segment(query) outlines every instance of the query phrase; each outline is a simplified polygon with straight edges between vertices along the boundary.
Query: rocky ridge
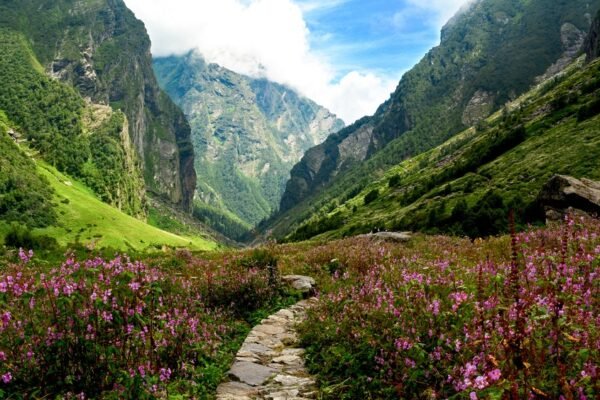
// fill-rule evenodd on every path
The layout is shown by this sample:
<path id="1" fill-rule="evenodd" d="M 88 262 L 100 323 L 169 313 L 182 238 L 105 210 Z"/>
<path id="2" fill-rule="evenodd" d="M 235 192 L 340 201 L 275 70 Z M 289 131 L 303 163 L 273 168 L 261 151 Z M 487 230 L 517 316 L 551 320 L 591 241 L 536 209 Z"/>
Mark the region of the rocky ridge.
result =
<path id="1" fill-rule="evenodd" d="M 143 23 L 128 9 L 123 0 L 59 0 L 51 2 L 39 0 L 5 1 L 0 6 L 0 27 L 20 32 L 26 36 L 31 43 L 36 56 L 48 74 L 76 88 L 83 97 L 96 104 L 109 105 L 116 110 L 122 110 L 127 118 L 131 140 L 138 154 L 147 190 L 180 208 L 190 210 L 196 182 L 193 148 L 190 141 L 190 129 L 184 115 L 160 89 L 152 69 L 151 43 Z"/>
<path id="2" fill-rule="evenodd" d="M 599 11 L 592 24 L 590 31 L 586 40 L 584 46 L 588 61 L 590 61 L 600 56 L 600 13 Z"/>
<path id="3" fill-rule="evenodd" d="M 185 55 L 154 59 L 154 68 L 160 84 L 183 110 L 191 123 L 196 160 L 195 164 L 199 179 L 196 193 L 198 200 L 225 213 L 232 213 L 248 225 L 255 225 L 277 208 L 292 166 L 300 160 L 306 150 L 322 142 L 330 134 L 343 128 L 343 122 L 327 110 L 288 87 L 266 80 L 241 75 L 215 64 L 207 62 L 198 51 L 192 51 Z"/>
<path id="4" fill-rule="evenodd" d="M 295 213 L 311 214 L 306 209 L 322 199 L 361 189 L 372 179 L 371 175 L 438 145 L 467 127 L 480 121 L 491 112 L 527 90 L 541 76 L 547 73 L 553 74 L 576 55 L 591 21 L 589 11 L 600 7 L 599 1 L 577 0 L 550 5 L 544 0 L 513 0 L 509 1 L 482 0 L 472 3 L 451 20 L 442 30 L 440 45 L 434 48 L 410 71 L 405 74 L 390 99 L 380 106 L 374 116 L 361 119 L 351 126 L 331 136 L 324 143 L 309 150 L 300 163 L 295 165 L 281 202 L 280 213 L 275 219 L 287 217 Z M 278 229 L 277 221 L 269 227 Z M 287 219 L 285 225 L 292 226 Z"/>

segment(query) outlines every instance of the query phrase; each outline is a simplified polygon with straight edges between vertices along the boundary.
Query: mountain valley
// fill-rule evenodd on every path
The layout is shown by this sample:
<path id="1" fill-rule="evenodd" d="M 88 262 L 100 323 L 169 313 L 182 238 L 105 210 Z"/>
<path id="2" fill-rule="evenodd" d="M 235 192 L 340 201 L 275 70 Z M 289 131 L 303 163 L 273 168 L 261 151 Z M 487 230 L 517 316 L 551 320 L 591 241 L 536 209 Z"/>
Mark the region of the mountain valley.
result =
<path id="1" fill-rule="evenodd" d="M 0 5 L 0 399 L 267 400 L 449 399 L 458 400 L 595 399 L 600 385 L 600 0 L 459 0 L 451 2 L 388 2 L 277 0 L 1 0 Z M 344 120 L 356 110 L 369 114 L 345 127 Z M 397 88 L 382 102 L 394 82 Z"/>

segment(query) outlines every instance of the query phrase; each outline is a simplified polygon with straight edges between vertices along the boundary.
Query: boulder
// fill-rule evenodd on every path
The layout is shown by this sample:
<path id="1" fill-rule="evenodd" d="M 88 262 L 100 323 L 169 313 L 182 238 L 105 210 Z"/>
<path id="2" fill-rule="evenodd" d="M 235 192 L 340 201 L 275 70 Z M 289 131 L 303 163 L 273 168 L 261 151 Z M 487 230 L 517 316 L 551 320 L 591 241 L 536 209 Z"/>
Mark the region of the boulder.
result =
<path id="1" fill-rule="evenodd" d="M 299 275 L 287 275 L 281 277 L 281 280 L 293 288 L 303 293 L 310 293 L 313 289 L 316 284 L 315 280 L 311 277 Z"/>
<path id="2" fill-rule="evenodd" d="M 401 243 L 405 243 L 411 240 L 412 236 L 412 232 L 378 232 L 374 233 L 371 233 L 358 236 L 362 238 L 378 239 L 386 241 L 396 242 Z"/>
<path id="3" fill-rule="evenodd" d="M 561 220 L 570 209 L 582 211 L 591 215 L 600 215 L 600 182 L 593 181 L 585 178 L 577 179 L 573 177 L 562 175 L 554 175 L 543 187 L 538 196 L 538 202 L 544 209 L 547 220 Z"/>

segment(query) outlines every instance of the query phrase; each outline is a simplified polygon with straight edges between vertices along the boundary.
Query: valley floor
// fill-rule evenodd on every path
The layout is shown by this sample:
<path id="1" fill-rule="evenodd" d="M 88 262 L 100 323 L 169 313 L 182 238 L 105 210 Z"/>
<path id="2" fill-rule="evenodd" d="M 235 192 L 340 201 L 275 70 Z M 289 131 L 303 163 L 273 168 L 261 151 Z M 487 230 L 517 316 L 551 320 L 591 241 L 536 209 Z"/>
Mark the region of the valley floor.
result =
<path id="1" fill-rule="evenodd" d="M 280 333 L 285 335 L 292 326 L 284 309 L 302 299 L 300 293 L 280 285 L 271 266 L 277 265 L 280 274 L 312 275 L 317 280 L 319 301 L 306 312 L 306 320 L 296 327 L 299 341 L 294 349 L 304 348 L 307 372 L 315 377 L 319 398 L 328 399 L 502 399 L 541 398 L 592 399 L 599 392 L 600 328 L 600 220 L 577 217 L 556 225 L 509 236 L 472 240 L 454 237 L 417 235 L 404 245 L 366 237 L 336 241 L 273 245 L 257 249 L 193 254 L 184 250 L 141 256 L 137 262 L 123 256 L 111 259 L 96 258 L 93 253 L 69 256 L 60 263 L 25 251 L 4 253 L 0 267 L 0 398 L 38 398 L 61 395 L 67 398 L 212 399 L 228 374 L 245 384 L 226 384 L 225 388 L 256 390 L 263 382 L 248 382 L 242 367 L 263 358 L 252 352 Z M 291 362 L 286 368 L 301 368 L 300 350 L 277 348 L 281 353 L 280 361 L 264 358 L 270 365 Z M 285 328 L 276 325 L 286 319 Z"/>

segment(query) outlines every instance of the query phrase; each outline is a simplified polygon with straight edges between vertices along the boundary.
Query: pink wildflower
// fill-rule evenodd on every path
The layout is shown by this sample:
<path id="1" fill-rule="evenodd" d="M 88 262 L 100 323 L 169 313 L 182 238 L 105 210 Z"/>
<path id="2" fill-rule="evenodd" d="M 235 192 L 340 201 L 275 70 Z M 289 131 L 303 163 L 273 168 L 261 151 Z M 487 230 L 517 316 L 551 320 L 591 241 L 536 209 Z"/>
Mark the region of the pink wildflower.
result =
<path id="1" fill-rule="evenodd" d="M 13 377 L 12 376 L 11 372 L 7 372 L 6 374 L 2 375 L 2 377 L 1 378 L 3 383 L 7 384 L 11 382 Z"/>

